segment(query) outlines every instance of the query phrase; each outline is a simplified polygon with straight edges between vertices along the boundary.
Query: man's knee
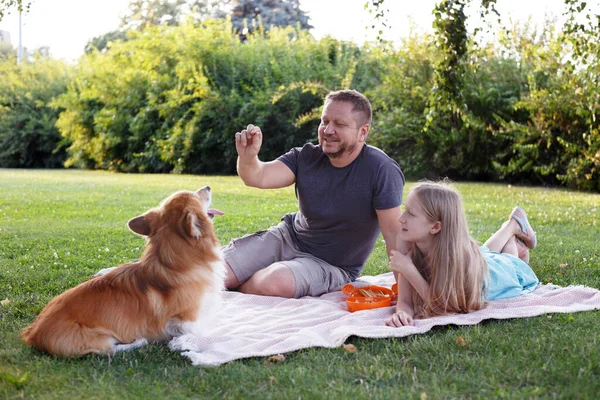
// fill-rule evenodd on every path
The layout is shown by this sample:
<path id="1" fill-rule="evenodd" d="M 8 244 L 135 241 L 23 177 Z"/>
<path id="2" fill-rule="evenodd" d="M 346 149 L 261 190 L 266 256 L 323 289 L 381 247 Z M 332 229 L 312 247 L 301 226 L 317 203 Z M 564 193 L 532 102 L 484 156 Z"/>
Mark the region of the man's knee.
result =
<path id="1" fill-rule="evenodd" d="M 240 283 L 232 269 L 230 265 L 226 262 L 225 263 L 226 272 L 225 283 L 225 288 L 228 289 L 235 289 L 239 287 Z"/>
<path id="2" fill-rule="evenodd" d="M 257 271 L 247 282 L 241 285 L 240 289 L 243 293 L 291 298 L 295 297 L 296 288 L 294 275 L 290 268 L 284 264 L 276 263 L 262 270 Z"/>

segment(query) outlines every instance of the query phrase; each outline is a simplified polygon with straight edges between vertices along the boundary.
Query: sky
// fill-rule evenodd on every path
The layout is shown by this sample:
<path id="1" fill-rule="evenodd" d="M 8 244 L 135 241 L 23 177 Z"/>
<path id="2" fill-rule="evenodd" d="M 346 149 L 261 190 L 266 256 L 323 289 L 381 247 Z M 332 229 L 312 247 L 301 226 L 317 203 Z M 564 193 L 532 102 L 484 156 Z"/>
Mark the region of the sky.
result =
<path id="1" fill-rule="evenodd" d="M 21 34 L 23 46 L 30 50 L 49 45 L 51 56 L 75 62 L 81 55 L 88 40 L 118 28 L 120 21 L 120 16 L 126 14 L 129 0 L 33 0 L 30 11 L 22 16 Z M 374 30 L 365 28 L 372 23 L 371 15 L 364 9 L 365 0 L 300 0 L 301 9 L 307 13 L 314 28 L 311 32 L 317 39 L 325 35 L 330 35 L 339 39 L 350 40 L 360 44 L 367 40 L 373 40 L 375 36 Z M 437 0 L 385 0 L 384 5 L 389 11 L 387 15 L 390 28 L 384 29 L 384 38 L 391 40 L 397 40 L 408 34 L 410 25 L 421 31 L 430 31 L 433 18 L 431 12 Z M 543 22 L 545 15 L 560 17 L 564 9 L 564 0 L 497 0 L 497 8 L 505 21 L 531 19 L 533 23 L 539 24 Z M 10 32 L 12 46 L 17 47 L 19 39 L 19 20 L 17 11 L 13 11 L 0 22 L 0 30 Z M 588 1 L 595 13 L 600 13 L 600 0 Z"/>

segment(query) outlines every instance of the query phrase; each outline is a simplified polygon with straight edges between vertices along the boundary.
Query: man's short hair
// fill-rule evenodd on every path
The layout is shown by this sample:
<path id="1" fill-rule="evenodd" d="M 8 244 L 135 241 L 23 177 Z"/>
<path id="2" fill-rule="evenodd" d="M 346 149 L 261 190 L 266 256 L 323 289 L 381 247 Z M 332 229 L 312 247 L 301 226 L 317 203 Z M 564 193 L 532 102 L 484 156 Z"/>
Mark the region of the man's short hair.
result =
<path id="1" fill-rule="evenodd" d="M 347 102 L 353 105 L 352 112 L 359 112 L 363 115 L 363 119 L 360 122 L 360 127 L 366 124 L 370 125 L 372 118 L 372 108 L 370 102 L 365 95 L 355 90 L 349 89 L 342 90 L 334 91 L 328 94 L 325 99 L 325 103 L 330 101 L 343 102 Z"/>

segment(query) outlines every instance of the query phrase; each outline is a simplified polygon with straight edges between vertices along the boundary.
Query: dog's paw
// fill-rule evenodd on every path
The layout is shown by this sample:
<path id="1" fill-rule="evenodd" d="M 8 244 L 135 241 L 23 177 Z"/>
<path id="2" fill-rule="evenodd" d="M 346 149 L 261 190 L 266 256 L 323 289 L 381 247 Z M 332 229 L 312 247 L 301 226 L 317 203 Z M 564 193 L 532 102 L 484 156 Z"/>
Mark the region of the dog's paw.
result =
<path id="1" fill-rule="evenodd" d="M 165 326 L 165 330 L 168 335 L 172 337 L 176 337 L 181 335 L 184 333 L 182 321 L 181 321 L 177 319 L 173 318 L 169 320 L 168 320 Z"/>
<path id="2" fill-rule="evenodd" d="M 131 343 L 123 344 L 117 344 L 113 345 L 112 352 L 113 354 L 118 352 L 125 351 L 129 351 L 138 348 L 147 344 L 149 344 L 148 343 L 147 339 L 141 338 L 143 339 L 138 339 Z"/>

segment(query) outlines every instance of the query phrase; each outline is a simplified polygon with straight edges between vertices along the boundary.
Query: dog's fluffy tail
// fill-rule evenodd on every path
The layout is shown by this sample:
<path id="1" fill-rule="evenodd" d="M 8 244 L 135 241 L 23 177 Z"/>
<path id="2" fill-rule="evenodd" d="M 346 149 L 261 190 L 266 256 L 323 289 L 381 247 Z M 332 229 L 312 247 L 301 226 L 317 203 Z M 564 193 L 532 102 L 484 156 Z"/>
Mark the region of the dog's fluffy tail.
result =
<path id="1" fill-rule="evenodd" d="M 26 344 L 33 347 L 36 347 L 35 333 L 36 331 L 35 326 L 33 323 L 21 331 L 21 337 Z"/>
<path id="2" fill-rule="evenodd" d="M 25 343 L 42 352 L 64 357 L 78 357 L 90 353 L 110 353 L 116 341 L 111 332 L 103 328 L 90 328 L 73 319 L 57 307 L 54 300 L 42 312 L 35 321 L 21 332 L 21 336 Z"/>
<path id="3" fill-rule="evenodd" d="M 33 324 L 28 327 L 22 332 L 21 336 L 25 343 L 33 347 L 39 351 L 63 357 L 78 357 L 90 353 L 101 353 L 108 354 L 113 350 L 113 346 L 117 341 L 111 334 L 104 329 L 86 327 L 75 321 L 55 321 L 51 324 L 36 320 Z"/>

